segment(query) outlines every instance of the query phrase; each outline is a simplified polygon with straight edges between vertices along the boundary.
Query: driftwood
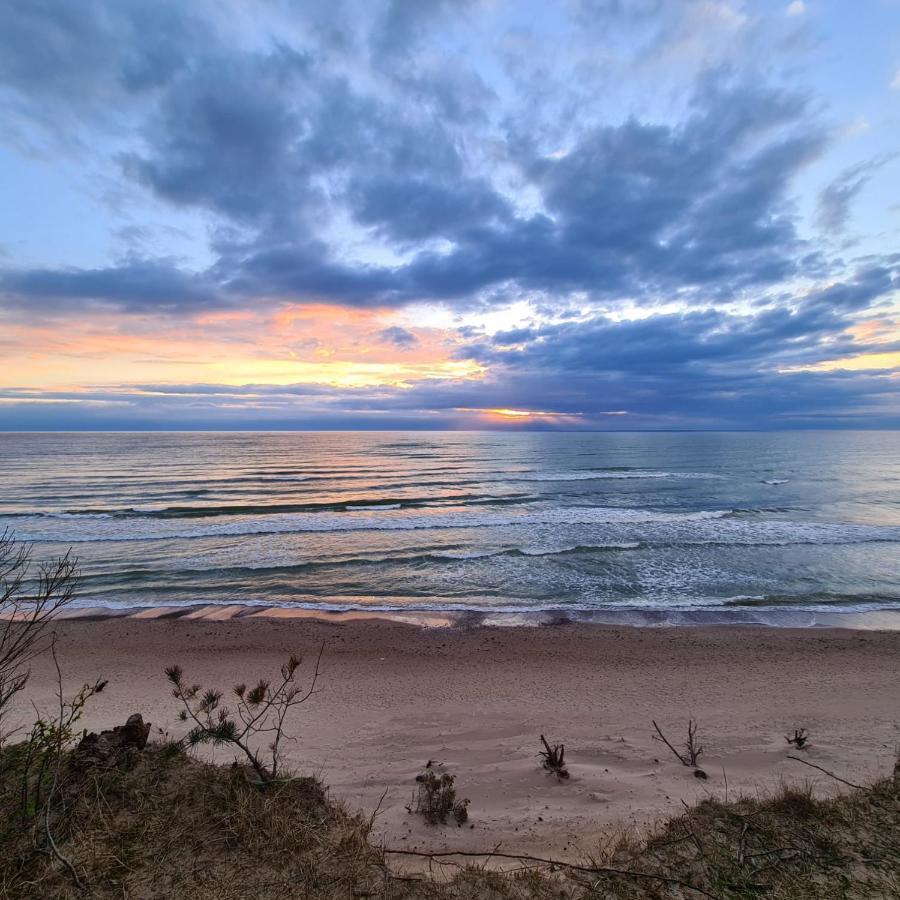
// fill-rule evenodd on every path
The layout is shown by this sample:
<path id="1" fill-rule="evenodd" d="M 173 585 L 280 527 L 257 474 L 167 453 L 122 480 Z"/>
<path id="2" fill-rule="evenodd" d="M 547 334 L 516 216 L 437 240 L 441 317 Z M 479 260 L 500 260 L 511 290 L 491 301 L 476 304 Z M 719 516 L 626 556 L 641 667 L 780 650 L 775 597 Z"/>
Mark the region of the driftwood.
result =
<path id="1" fill-rule="evenodd" d="M 795 729 L 793 737 L 785 735 L 785 738 L 788 744 L 796 746 L 799 749 L 803 749 L 809 740 L 809 734 L 805 728 L 801 728 Z"/>
<path id="2" fill-rule="evenodd" d="M 130 765 L 141 751 L 146 747 L 151 727 L 151 723 L 145 723 L 140 713 L 136 713 L 128 717 L 126 724 L 96 733 L 89 733 L 84 736 L 73 753 L 73 766 L 80 767 L 116 768 Z"/>

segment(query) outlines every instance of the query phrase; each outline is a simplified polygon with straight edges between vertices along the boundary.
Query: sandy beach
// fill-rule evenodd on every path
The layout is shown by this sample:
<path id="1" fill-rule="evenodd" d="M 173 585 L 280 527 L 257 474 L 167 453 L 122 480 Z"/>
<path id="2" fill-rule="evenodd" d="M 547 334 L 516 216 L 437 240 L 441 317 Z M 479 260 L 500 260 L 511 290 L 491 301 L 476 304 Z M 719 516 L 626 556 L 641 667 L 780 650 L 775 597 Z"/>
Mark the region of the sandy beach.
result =
<path id="1" fill-rule="evenodd" d="M 289 728 L 288 758 L 297 771 L 318 774 L 349 807 L 378 812 L 376 833 L 389 846 L 436 849 L 502 849 L 574 858 L 588 852 L 612 830 L 625 826 L 644 827 L 702 797 L 763 792 L 783 782 L 813 782 L 821 793 L 833 792 L 839 785 L 810 767 L 789 760 L 785 735 L 801 725 L 809 730 L 812 741 L 801 757 L 859 783 L 890 769 L 900 740 L 900 632 L 804 629 L 706 628 L 651 629 L 576 625 L 524 628 L 425 628 L 379 620 L 333 622 L 260 616 L 219 618 L 200 615 L 194 618 L 104 617 L 58 621 L 58 653 L 68 690 L 101 675 L 110 685 L 91 704 L 82 724 L 89 728 L 114 725 L 136 710 L 174 737 L 183 732 L 162 669 L 177 661 L 190 681 L 223 688 L 275 672 L 288 652 L 304 653 L 306 673 L 324 641 L 319 691 L 298 711 Z M 415 777 L 429 759 L 456 775 L 460 794 L 470 799 L 470 821 L 463 827 L 428 827 L 405 810 L 415 787 Z M 653 719 L 679 744 L 690 715 L 699 722 L 706 782 L 697 778 L 653 738 Z M 566 745 L 570 779 L 563 782 L 540 770 L 539 734 Z M 29 691 L 39 707 L 52 705 L 56 676 L 44 659 L 34 669 Z"/>

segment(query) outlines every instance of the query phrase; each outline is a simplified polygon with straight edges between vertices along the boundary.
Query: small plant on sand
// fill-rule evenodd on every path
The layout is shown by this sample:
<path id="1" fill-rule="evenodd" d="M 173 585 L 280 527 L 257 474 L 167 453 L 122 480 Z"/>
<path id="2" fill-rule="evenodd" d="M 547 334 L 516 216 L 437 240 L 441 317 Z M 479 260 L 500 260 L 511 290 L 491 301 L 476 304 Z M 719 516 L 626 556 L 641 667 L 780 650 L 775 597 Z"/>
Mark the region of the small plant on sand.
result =
<path id="1" fill-rule="evenodd" d="M 798 749 L 803 749 L 809 741 L 809 734 L 805 728 L 794 729 L 794 733 L 793 737 L 785 735 L 785 738 L 788 744 L 794 746 Z"/>
<path id="2" fill-rule="evenodd" d="M 432 769 L 429 763 L 424 772 L 416 777 L 418 789 L 407 809 L 411 812 L 422 815 L 428 824 L 445 824 L 450 816 L 456 821 L 457 825 L 462 825 L 468 818 L 467 808 L 470 801 L 466 799 L 456 800 L 455 777 L 448 773 L 439 774 Z"/>
<path id="3" fill-rule="evenodd" d="M 541 751 L 539 755 L 542 759 L 542 767 L 549 772 L 554 774 L 560 779 L 565 779 L 569 778 L 569 773 L 565 765 L 565 748 L 563 744 L 550 745 L 544 736 L 540 734 L 540 739 L 545 749 Z"/>
<path id="4" fill-rule="evenodd" d="M 291 655 L 280 669 L 280 680 L 274 683 L 268 679 L 260 679 L 252 688 L 241 682 L 232 689 L 235 699 L 234 711 L 223 704 L 224 692 L 216 689 L 204 689 L 200 684 L 187 684 L 181 666 L 173 665 L 164 671 L 173 688 L 173 696 L 182 703 L 179 719 L 193 725 L 183 740 L 188 747 L 206 743 L 233 746 L 246 758 L 261 783 L 277 780 L 283 763 L 281 748 L 285 735 L 285 722 L 290 711 L 310 698 L 315 691 L 324 644 L 319 651 L 309 686 L 304 690 L 297 682 L 297 672 L 301 664 L 300 657 Z M 264 760 L 258 741 L 269 737 L 268 753 Z"/>
<path id="5" fill-rule="evenodd" d="M 707 777 L 705 772 L 698 767 L 698 760 L 704 749 L 697 740 L 698 722 L 689 718 L 687 730 L 687 737 L 683 745 L 683 751 L 679 752 L 668 740 L 655 720 L 651 721 L 658 735 L 653 738 L 664 743 L 681 763 L 686 767 L 694 768 L 696 777 L 704 779 Z"/>

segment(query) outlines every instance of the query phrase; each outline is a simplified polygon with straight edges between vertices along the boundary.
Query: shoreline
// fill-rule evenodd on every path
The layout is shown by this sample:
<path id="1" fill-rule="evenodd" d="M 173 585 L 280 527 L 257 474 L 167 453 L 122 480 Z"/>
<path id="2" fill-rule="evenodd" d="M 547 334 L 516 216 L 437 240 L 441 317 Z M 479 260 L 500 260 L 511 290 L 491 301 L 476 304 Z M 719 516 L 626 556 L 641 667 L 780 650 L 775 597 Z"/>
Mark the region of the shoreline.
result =
<path id="1" fill-rule="evenodd" d="M 521 627 L 553 627 L 561 625 L 642 628 L 710 628 L 843 629 L 869 631 L 900 631 L 900 609 L 822 611 L 797 609 L 759 608 L 668 610 L 664 609 L 544 610 L 501 612 L 465 610 L 389 610 L 371 609 L 335 610 L 255 604 L 215 604 L 71 607 L 60 615 L 60 619 L 100 620 L 110 618 L 223 621 L 260 619 L 307 620 L 336 623 L 363 621 L 381 621 L 412 625 L 424 628 Z"/>
<path id="2" fill-rule="evenodd" d="M 643 829 L 707 796 L 767 793 L 783 783 L 812 783 L 820 796 L 841 789 L 833 780 L 787 758 L 792 751 L 784 737 L 798 727 L 808 728 L 812 740 L 802 757 L 859 784 L 891 770 L 900 736 L 896 694 L 900 655 L 900 632 L 843 629 L 741 627 L 642 628 L 565 623 L 543 628 L 477 627 L 428 628 L 372 618 L 345 620 L 247 615 L 228 618 L 110 616 L 59 619 L 57 651 L 67 693 L 100 676 L 110 685 L 90 705 L 80 726 L 95 730 L 117 724 L 136 711 L 153 723 L 152 736 L 183 733 L 162 668 L 178 662 L 191 682 L 222 688 L 275 673 L 291 651 L 304 654 L 301 683 L 306 679 L 319 646 L 325 645 L 319 691 L 291 718 L 287 762 L 300 773 L 320 775 L 334 797 L 369 816 L 378 807 L 376 835 L 391 846 L 435 850 L 489 850 L 501 842 L 504 850 L 579 859 L 617 829 Z M 467 827 L 430 827 L 405 810 L 426 760 L 436 760 L 457 778 L 458 794 L 471 800 Z M 652 736 L 655 719 L 678 745 L 689 717 L 698 720 L 708 780 L 700 781 Z M 34 666 L 28 693 L 40 710 L 55 704 L 56 674 L 51 661 L 41 657 Z M 540 770 L 539 735 L 564 744 L 571 778 L 562 782 Z M 200 757 L 228 761 L 229 754 L 201 747 Z"/>

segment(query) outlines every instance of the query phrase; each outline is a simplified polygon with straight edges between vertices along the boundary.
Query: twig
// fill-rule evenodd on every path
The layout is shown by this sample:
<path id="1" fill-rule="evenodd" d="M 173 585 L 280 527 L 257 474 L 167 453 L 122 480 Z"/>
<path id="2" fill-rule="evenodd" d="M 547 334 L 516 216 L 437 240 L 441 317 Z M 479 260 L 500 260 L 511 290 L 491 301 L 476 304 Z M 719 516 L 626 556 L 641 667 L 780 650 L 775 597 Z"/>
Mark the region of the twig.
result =
<path id="1" fill-rule="evenodd" d="M 738 858 L 738 865 L 743 867 L 745 856 L 745 841 L 747 833 L 749 829 L 749 823 L 744 820 L 742 827 L 739 843 Z"/>
<path id="2" fill-rule="evenodd" d="M 789 754 L 786 758 L 808 766 L 818 770 L 822 772 L 835 780 L 855 789 L 865 791 L 867 788 L 849 781 L 837 775 L 822 767 L 808 761 Z"/>
<path id="3" fill-rule="evenodd" d="M 652 723 L 659 736 L 659 738 L 671 751 L 684 766 L 688 766 L 689 764 L 685 759 L 674 747 L 667 739 L 654 719 Z"/>
<path id="4" fill-rule="evenodd" d="M 693 891 L 712 900 L 722 900 L 717 896 L 689 882 L 671 876 L 600 866 L 586 866 L 534 856 L 496 852 L 453 851 L 429 852 L 401 849 L 384 848 L 384 852 L 390 854 L 422 857 L 437 861 L 442 857 L 480 857 L 491 856 L 499 858 L 538 863 L 544 865 L 566 868 L 575 871 L 591 874 L 604 874 L 655 881 L 673 885 Z"/>
<path id="5" fill-rule="evenodd" d="M 57 778 L 54 774 L 54 779 L 49 792 L 45 806 L 45 830 L 49 845 L 54 855 L 67 869 L 79 890 L 83 890 L 83 885 L 73 865 L 60 851 L 53 837 L 50 825 L 50 817 L 51 801 L 57 785 Z"/>
<path id="6" fill-rule="evenodd" d="M 371 832 L 374 826 L 377 817 L 381 810 L 382 805 L 388 793 L 389 788 L 385 788 L 376 805 L 368 821 L 367 832 Z"/>

